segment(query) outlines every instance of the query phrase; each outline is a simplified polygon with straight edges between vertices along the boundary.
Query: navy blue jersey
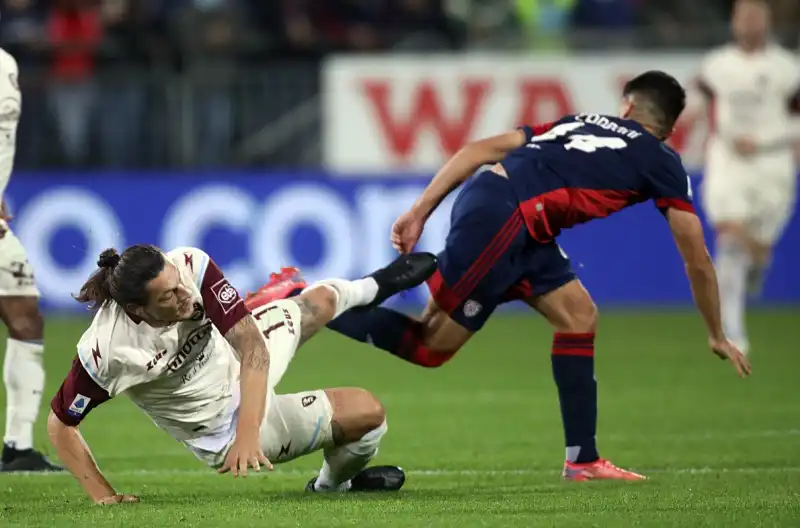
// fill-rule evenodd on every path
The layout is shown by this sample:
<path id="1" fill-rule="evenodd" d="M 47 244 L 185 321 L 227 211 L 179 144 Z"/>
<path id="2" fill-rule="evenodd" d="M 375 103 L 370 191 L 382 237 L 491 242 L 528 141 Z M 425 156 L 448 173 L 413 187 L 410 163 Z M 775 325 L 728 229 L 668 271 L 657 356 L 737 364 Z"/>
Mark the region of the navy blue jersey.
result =
<path id="1" fill-rule="evenodd" d="M 650 200 L 663 212 L 669 207 L 694 212 L 690 182 L 678 154 L 634 121 L 600 114 L 581 114 L 567 116 L 553 123 L 537 127 L 523 127 L 527 140 L 525 145 L 509 153 L 501 162 L 517 195 L 528 231 L 534 239 L 545 242 L 554 238 L 564 229 L 612 214 L 632 205 Z"/>

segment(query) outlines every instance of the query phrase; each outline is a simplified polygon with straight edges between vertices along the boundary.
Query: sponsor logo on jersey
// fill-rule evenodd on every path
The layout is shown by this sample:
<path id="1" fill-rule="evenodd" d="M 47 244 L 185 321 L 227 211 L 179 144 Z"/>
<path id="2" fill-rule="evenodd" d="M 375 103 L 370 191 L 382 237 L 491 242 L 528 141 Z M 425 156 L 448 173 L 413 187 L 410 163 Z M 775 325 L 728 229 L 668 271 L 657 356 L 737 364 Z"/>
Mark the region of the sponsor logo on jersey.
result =
<path id="1" fill-rule="evenodd" d="M 194 330 L 189 334 L 181 345 L 178 352 L 174 357 L 170 359 L 167 367 L 167 371 L 174 373 L 182 367 L 188 358 L 195 356 L 205 348 L 210 338 L 213 326 L 210 322 Z"/>
<path id="2" fill-rule="evenodd" d="M 310 395 L 302 397 L 301 402 L 301 403 L 304 408 L 309 406 L 315 402 L 316 398 L 317 397 L 313 395 Z"/>
<path id="3" fill-rule="evenodd" d="M 167 352 L 166 350 L 163 350 L 158 353 L 157 353 L 155 357 L 149 361 L 148 361 L 146 366 L 148 371 L 152 370 L 159 361 L 159 360 L 165 356 L 166 356 Z"/>
<path id="4" fill-rule="evenodd" d="M 463 311 L 466 317 L 473 317 L 477 315 L 482 309 L 482 305 L 476 301 L 472 300 L 468 300 L 464 305 Z"/>
<path id="5" fill-rule="evenodd" d="M 88 407 L 91 400 L 90 398 L 79 393 L 78 393 L 73 400 L 67 411 L 69 415 L 77 418 L 82 416 Z"/>
<path id="6" fill-rule="evenodd" d="M 211 290 L 218 302 L 222 308 L 224 313 L 228 314 L 241 299 L 238 293 L 230 284 L 227 279 L 223 279 L 211 287 Z"/>
<path id="7" fill-rule="evenodd" d="M 213 354 L 213 349 L 204 351 L 196 358 L 191 367 L 181 378 L 181 383 L 186 384 L 190 382 L 195 376 L 209 361 Z"/>

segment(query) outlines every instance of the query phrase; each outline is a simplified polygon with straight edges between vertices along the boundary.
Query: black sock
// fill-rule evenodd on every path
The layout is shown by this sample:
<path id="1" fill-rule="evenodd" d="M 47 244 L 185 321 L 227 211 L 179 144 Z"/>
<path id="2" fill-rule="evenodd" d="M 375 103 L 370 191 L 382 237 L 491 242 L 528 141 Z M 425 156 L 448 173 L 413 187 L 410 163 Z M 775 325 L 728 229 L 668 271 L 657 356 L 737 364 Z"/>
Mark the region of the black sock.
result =
<path id="1" fill-rule="evenodd" d="M 597 419 L 597 384 L 594 377 L 594 333 L 575 334 L 555 333 L 551 357 L 553 374 L 558 390 L 567 451 L 566 459 L 572 462 L 581 463 L 593 462 L 599 458 L 595 440 Z"/>
<path id="2" fill-rule="evenodd" d="M 329 329 L 358 341 L 371 344 L 413 364 L 429 367 L 439 366 L 448 360 L 453 354 L 431 352 L 424 344 L 424 329 L 421 323 L 404 314 L 382 307 L 377 307 L 369 310 L 357 312 L 348 311 L 326 324 Z"/>

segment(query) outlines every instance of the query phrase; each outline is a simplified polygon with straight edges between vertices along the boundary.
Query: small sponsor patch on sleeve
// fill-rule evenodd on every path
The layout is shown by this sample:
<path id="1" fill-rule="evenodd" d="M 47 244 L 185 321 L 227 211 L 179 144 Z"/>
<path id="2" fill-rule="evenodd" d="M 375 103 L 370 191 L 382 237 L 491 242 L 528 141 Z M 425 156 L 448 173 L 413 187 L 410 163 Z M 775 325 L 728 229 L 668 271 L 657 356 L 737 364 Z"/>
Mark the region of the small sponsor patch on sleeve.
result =
<path id="1" fill-rule="evenodd" d="M 81 417 L 88 408 L 91 398 L 78 393 L 74 398 L 67 411 L 68 414 L 76 418 Z"/>

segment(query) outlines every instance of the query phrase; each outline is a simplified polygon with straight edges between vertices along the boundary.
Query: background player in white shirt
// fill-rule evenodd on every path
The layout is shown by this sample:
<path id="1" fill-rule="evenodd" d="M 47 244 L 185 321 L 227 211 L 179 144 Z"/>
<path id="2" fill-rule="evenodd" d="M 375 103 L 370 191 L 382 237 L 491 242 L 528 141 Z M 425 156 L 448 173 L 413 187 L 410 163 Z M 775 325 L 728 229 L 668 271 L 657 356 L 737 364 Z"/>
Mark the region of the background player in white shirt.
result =
<path id="1" fill-rule="evenodd" d="M 698 81 L 695 102 L 687 117 L 693 121 L 703 110 L 711 110 L 711 133 L 708 144 L 702 202 L 716 233 L 715 261 L 720 283 L 724 332 L 746 353 L 749 345 L 744 319 L 747 294 L 758 294 L 771 257 L 771 253 L 793 212 L 796 195 L 796 169 L 794 156 L 800 143 L 800 65 L 797 57 L 769 40 L 769 5 L 764 0 L 737 0 L 732 15 L 732 26 L 735 42 L 711 51 L 704 60 Z"/>
<path id="2" fill-rule="evenodd" d="M 0 48 L 0 204 L 0 317 L 8 330 L 3 367 L 3 381 L 6 392 L 6 419 L 3 450 L 0 459 L 0 472 L 25 471 L 49 471 L 62 469 L 50 463 L 41 453 L 33 449 L 33 426 L 37 418 L 44 386 L 43 351 L 44 323 L 38 307 L 39 293 L 34 281 L 34 274 L 23 247 L 8 225 L 10 219 L 3 196 L 13 169 L 16 144 L 16 133 L 21 113 L 21 96 L 18 84 L 18 68 L 15 58 Z"/>
<path id="3" fill-rule="evenodd" d="M 319 475 L 308 483 L 308 491 L 392 491 L 400 488 L 405 480 L 401 469 L 389 466 L 363 469 L 374 456 L 386 427 L 384 408 L 373 395 L 359 388 L 339 388 L 276 395 L 274 391 L 298 347 L 329 321 L 351 307 L 376 305 L 395 293 L 423 283 L 436 269 L 436 256 L 424 252 L 402 257 L 366 278 L 353 281 L 331 279 L 309 286 L 297 298 L 271 303 L 259 301 L 259 295 L 244 301 L 207 254 L 196 248 L 178 248 L 166 254 L 152 245 L 133 245 L 120 255 L 110 249 L 100 255 L 99 268 L 83 287 L 77 300 L 94 303 L 97 315 L 80 340 L 71 370 L 52 402 L 47 431 L 61 460 L 95 502 L 102 504 L 135 501 L 135 496 L 121 495 L 104 479 L 78 429 L 79 423 L 99 404 L 123 393 L 158 425 L 211 467 L 245 476 L 249 466 L 257 470 L 323 449 L 325 461 Z"/>

